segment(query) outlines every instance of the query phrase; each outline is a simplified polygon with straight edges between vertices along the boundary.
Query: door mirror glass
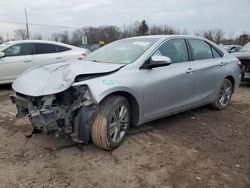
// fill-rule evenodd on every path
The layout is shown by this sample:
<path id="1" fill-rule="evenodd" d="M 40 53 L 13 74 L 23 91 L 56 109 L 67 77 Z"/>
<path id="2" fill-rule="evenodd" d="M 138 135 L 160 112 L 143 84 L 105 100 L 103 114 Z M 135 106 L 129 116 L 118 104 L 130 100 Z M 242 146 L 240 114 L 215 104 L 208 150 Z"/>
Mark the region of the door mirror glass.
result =
<path id="1" fill-rule="evenodd" d="M 1 58 L 5 57 L 5 53 L 4 52 L 0 52 L 0 58 Z"/>

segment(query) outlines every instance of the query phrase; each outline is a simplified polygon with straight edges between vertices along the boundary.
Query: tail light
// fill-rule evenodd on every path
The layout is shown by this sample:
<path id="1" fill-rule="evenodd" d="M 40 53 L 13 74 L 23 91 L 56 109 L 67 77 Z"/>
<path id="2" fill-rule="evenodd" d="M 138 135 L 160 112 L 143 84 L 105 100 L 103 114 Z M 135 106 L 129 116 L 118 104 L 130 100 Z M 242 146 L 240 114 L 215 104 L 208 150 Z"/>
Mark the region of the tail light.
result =
<path id="1" fill-rule="evenodd" d="M 87 52 L 83 52 L 82 51 L 81 56 L 85 57 L 89 54 Z"/>
<path id="2" fill-rule="evenodd" d="M 239 68 L 242 68 L 242 64 L 241 61 L 237 61 L 236 64 Z"/>

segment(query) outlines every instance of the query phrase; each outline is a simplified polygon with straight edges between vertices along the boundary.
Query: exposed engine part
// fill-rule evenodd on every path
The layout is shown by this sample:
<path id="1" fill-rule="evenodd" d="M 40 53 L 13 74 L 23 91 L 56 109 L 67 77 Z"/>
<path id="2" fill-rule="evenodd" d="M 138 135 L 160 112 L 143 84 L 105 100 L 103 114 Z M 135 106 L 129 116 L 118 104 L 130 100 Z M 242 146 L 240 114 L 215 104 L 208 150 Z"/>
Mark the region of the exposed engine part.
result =
<path id="1" fill-rule="evenodd" d="M 74 140 L 83 143 L 87 143 L 90 137 L 86 135 L 89 134 L 89 129 L 91 121 L 96 112 L 96 108 L 95 108 L 91 99 L 90 94 L 86 86 L 79 86 L 75 87 L 71 87 L 63 92 L 51 95 L 40 97 L 31 97 L 16 93 L 18 94 L 10 97 L 12 102 L 16 105 L 18 110 L 17 117 L 27 117 L 33 129 L 30 135 L 26 136 L 30 138 L 33 134 L 37 134 L 43 132 L 48 133 L 56 132 L 56 135 L 67 134 L 71 134 Z M 74 120 L 77 115 L 79 121 Z M 84 113 L 84 118 L 80 114 Z M 84 130 L 84 133 L 80 133 L 80 131 Z M 83 125 L 81 122 L 84 122 L 84 127 Z"/>

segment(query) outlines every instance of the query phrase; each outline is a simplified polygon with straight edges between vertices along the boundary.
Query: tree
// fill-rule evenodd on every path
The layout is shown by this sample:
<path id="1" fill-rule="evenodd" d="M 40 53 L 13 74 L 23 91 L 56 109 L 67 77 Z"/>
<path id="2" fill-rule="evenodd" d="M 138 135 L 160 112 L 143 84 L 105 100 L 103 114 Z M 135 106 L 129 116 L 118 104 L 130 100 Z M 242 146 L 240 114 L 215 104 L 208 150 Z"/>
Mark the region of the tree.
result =
<path id="1" fill-rule="evenodd" d="M 203 36 L 203 37 L 208 39 L 218 44 L 220 43 L 224 36 L 224 32 L 220 29 L 212 29 L 214 30 L 210 30 L 204 31 Z"/>
<path id="2" fill-rule="evenodd" d="M 17 29 L 19 30 L 15 30 L 14 33 L 15 33 L 14 38 L 17 40 L 22 40 L 27 39 L 27 34 L 25 29 Z"/>
<path id="3" fill-rule="evenodd" d="M 59 42 L 66 43 L 70 43 L 70 40 L 68 31 L 64 30 L 66 31 L 64 31 L 60 33 L 53 33 L 51 39 L 52 37 L 52 40 Z"/>
<path id="4" fill-rule="evenodd" d="M 0 44 L 3 43 L 3 38 L 0 34 Z"/>
<path id="5" fill-rule="evenodd" d="M 35 35 L 31 38 L 33 39 L 40 40 L 42 40 L 42 36 L 43 37 L 40 33 L 38 33 L 34 34 Z"/>
<path id="6" fill-rule="evenodd" d="M 139 27 L 141 23 L 137 21 L 132 24 L 126 25 L 123 26 L 123 30 L 121 35 L 123 39 L 124 38 L 131 37 L 139 35 L 138 34 Z"/>
<path id="7" fill-rule="evenodd" d="M 250 35 L 246 34 L 242 34 L 237 38 L 239 39 L 235 39 L 238 41 L 238 44 L 243 45 L 244 45 L 250 41 Z"/>
<path id="8" fill-rule="evenodd" d="M 70 42 L 72 45 L 78 46 L 82 45 L 82 41 L 83 33 L 78 29 L 74 31 L 73 30 L 72 36 Z"/>
<path id="9" fill-rule="evenodd" d="M 70 43 L 70 40 L 69 33 L 66 29 L 65 31 L 61 32 L 61 42 L 69 44 L 67 43 Z"/>
<path id="10" fill-rule="evenodd" d="M 109 43 L 119 39 L 122 38 L 122 33 L 121 33 L 119 28 L 116 26 L 110 25 L 108 26 L 104 25 L 106 26 L 92 27 L 87 27 L 83 28 L 85 34 L 86 34 L 88 41 L 89 44 L 95 44 L 99 43 L 100 40 L 105 41 L 105 43 Z"/>
<path id="11" fill-rule="evenodd" d="M 140 24 L 138 30 L 138 32 L 137 32 L 139 36 L 148 34 L 149 28 L 149 27 L 145 20 L 143 20 Z"/>
<path id="12" fill-rule="evenodd" d="M 60 34 L 58 33 L 53 33 L 51 37 L 51 40 L 58 42 L 60 42 Z"/>
<path id="13" fill-rule="evenodd" d="M 162 35 L 166 34 L 164 35 L 171 34 L 177 34 L 178 32 L 173 28 L 169 26 L 165 25 L 160 26 L 156 25 L 154 25 L 150 27 L 150 34 L 153 35 Z"/>

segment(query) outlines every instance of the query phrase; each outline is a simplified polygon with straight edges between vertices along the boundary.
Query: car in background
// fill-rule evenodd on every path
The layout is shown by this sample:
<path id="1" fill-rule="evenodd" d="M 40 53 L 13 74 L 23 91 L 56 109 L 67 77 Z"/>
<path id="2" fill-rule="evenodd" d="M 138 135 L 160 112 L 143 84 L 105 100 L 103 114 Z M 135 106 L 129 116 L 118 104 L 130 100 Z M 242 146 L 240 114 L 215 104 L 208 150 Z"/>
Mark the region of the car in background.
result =
<path id="1" fill-rule="evenodd" d="M 227 52 L 231 53 L 236 52 L 237 52 L 243 47 L 239 45 L 223 45 L 223 48 L 227 50 Z"/>
<path id="2" fill-rule="evenodd" d="M 56 132 L 57 135 L 69 134 L 75 142 L 87 144 L 91 139 L 98 147 L 108 150 L 118 147 L 123 141 L 131 124 L 138 126 L 150 121 L 211 103 L 216 110 L 223 110 L 229 107 L 232 93 L 238 88 L 241 78 L 241 72 L 238 59 L 210 41 L 203 38 L 183 35 L 167 35 L 159 36 L 155 35 L 123 39 L 109 44 L 93 52 L 84 59 L 84 63 L 67 62 L 62 64 L 52 64 L 35 68 L 26 72 L 16 79 L 12 86 L 16 94 L 11 96 L 11 100 L 16 105 L 18 112 L 17 117 L 27 117 L 33 128 L 31 135 L 44 132 L 49 133 Z"/>
<path id="3" fill-rule="evenodd" d="M 90 53 L 87 49 L 80 48 L 70 45 L 52 41 L 36 40 L 23 40 L 19 41 L 13 41 L 7 42 L 0 44 L 0 84 L 12 83 L 18 76 L 26 70 L 32 67 L 37 66 L 46 65 L 44 64 L 63 62 L 71 60 L 83 59 L 85 57 Z"/>
<path id="4" fill-rule="evenodd" d="M 92 52 L 100 48 L 102 46 L 99 44 L 89 44 L 91 45 L 86 45 L 86 48 Z"/>
<path id="5" fill-rule="evenodd" d="M 232 55 L 236 56 L 241 62 L 242 76 L 242 80 L 245 81 L 250 81 L 250 42 L 249 42 L 243 46 L 238 52 L 232 53 Z"/>

